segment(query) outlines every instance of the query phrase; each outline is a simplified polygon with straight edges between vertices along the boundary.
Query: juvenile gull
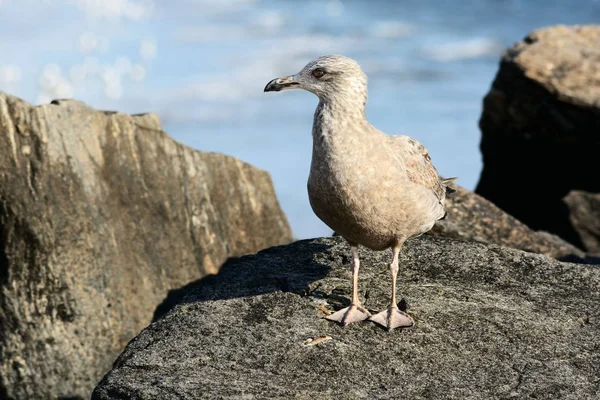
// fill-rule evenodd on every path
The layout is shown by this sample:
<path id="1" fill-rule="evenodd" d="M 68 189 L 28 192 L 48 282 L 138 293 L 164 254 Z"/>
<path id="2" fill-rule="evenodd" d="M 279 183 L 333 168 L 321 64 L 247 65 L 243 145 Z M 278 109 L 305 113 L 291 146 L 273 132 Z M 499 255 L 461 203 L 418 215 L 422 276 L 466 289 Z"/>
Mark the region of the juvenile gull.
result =
<path id="1" fill-rule="evenodd" d="M 313 130 L 313 151 L 308 186 L 310 204 L 316 215 L 328 226 L 347 240 L 351 247 L 353 259 L 353 288 L 351 305 L 326 317 L 343 325 L 368 319 L 390 329 L 411 326 L 415 323 L 408 314 L 398 309 L 396 299 L 396 285 L 399 252 L 406 240 L 429 231 L 437 221 L 445 216 L 445 195 L 450 189 L 447 185 L 450 180 L 444 180 L 438 174 L 424 146 L 408 136 L 389 136 L 374 128 L 368 121 L 365 114 L 367 95 L 367 77 L 355 61 L 340 55 L 321 56 L 310 62 L 297 74 L 272 80 L 265 87 L 264 92 L 296 88 L 306 90 L 318 96 L 319 102 L 314 115 Z M 359 244 L 374 250 L 392 249 L 393 257 L 389 266 L 392 277 L 391 305 L 384 311 L 372 316 L 361 304 L 358 296 Z"/>

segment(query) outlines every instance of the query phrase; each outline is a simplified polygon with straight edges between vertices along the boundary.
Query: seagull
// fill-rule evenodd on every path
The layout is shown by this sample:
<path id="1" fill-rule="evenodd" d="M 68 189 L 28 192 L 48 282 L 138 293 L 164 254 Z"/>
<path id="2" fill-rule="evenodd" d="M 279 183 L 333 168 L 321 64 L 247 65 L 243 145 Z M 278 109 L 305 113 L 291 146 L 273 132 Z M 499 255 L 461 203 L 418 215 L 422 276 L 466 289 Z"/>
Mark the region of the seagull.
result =
<path id="1" fill-rule="evenodd" d="M 322 221 L 346 240 L 351 248 L 353 263 L 353 285 L 351 305 L 326 317 L 343 325 L 368 319 L 389 329 L 414 326 L 414 320 L 406 313 L 398 309 L 396 298 L 396 283 L 399 267 L 399 252 L 406 241 L 430 230 L 436 221 L 445 217 L 445 195 L 452 192 L 449 183 L 457 178 L 443 179 L 437 172 L 425 147 L 413 138 L 401 135 L 387 135 L 369 124 L 365 112 L 367 97 L 367 77 L 356 61 L 341 55 L 328 55 L 314 59 L 296 74 L 271 80 L 265 87 L 264 92 L 303 89 L 316 95 L 320 99 L 314 115 L 312 132 L 313 138 L 312 158 L 307 188 L 312 209 Z M 387 309 L 374 315 L 361 305 L 358 294 L 358 277 L 360 262 L 358 252 L 358 244 L 377 251 L 392 249 L 392 259 L 389 265 L 392 280 L 391 301 Z"/>

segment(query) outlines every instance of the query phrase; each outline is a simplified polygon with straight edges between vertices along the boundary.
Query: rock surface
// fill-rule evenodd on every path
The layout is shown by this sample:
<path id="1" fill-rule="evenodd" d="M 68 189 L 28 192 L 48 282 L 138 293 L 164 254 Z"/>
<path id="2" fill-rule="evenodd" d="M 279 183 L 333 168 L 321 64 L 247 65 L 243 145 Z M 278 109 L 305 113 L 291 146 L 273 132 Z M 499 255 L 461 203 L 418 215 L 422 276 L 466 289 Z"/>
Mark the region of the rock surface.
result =
<path id="1" fill-rule="evenodd" d="M 556 26 L 534 32 L 505 52 L 502 58 L 499 71 L 485 100 L 480 123 L 482 134 L 481 148 L 484 166 L 476 192 L 535 230 L 542 230 L 557 234 L 582 249 L 584 244 L 570 222 L 569 211 L 562 199 L 572 190 L 581 190 L 596 193 L 600 192 L 600 180 L 595 176 L 598 169 L 597 159 L 600 150 L 600 26 Z"/>
<path id="2" fill-rule="evenodd" d="M 586 256 L 581 250 L 554 235 L 534 231 L 484 198 L 461 187 L 455 186 L 456 192 L 450 195 L 446 200 L 447 217 L 437 222 L 429 234 L 435 236 L 440 236 L 499 245 L 545 255 L 558 259 L 573 260 L 582 259 Z"/>
<path id="3" fill-rule="evenodd" d="M 343 328 L 323 319 L 323 309 L 336 309 L 348 304 L 351 288 L 350 249 L 340 237 L 298 242 L 228 262 L 217 276 L 208 277 L 191 286 L 176 308 L 141 332 L 126 348 L 94 392 L 93 399 L 191 399 L 204 398 L 237 399 L 295 398 L 300 399 L 378 399 L 401 398 L 419 399 L 512 398 L 594 399 L 600 394 L 600 274 L 600 267 L 559 262 L 544 256 L 495 246 L 424 236 L 407 243 L 400 260 L 399 292 L 410 304 L 408 310 L 417 322 L 413 328 L 388 332 L 367 321 Z M 387 265 L 392 254 L 384 252 L 377 253 L 361 249 L 360 296 L 368 309 L 382 310 L 389 298 L 390 280 Z M 326 337 L 321 343 L 309 345 L 315 338 Z"/>
<path id="4" fill-rule="evenodd" d="M 78 101 L 58 101 L 36 108 L 19 99 L 0 93 L 0 269 L 0 399 L 89 398 L 90 393 L 128 341 L 150 322 L 156 307 L 172 289 L 216 271 L 228 257 L 252 253 L 266 247 L 291 241 L 292 236 L 285 217 L 280 209 L 268 174 L 236 159 L 218 154 L 197 152 L 176 142 L 163 132 L 157 117 L 150 114 L 133 116 L 116 113 L 96 111 Z"/>
<path id="5" fill-rule="evenodd" d="M 591 193 L 580 191 L 572 191 L 563 199 L 569 209 L 569 214 L 571 225 L 578 235 L 585 248 L 591 253 L 600 256 L 600 193 Z"/>

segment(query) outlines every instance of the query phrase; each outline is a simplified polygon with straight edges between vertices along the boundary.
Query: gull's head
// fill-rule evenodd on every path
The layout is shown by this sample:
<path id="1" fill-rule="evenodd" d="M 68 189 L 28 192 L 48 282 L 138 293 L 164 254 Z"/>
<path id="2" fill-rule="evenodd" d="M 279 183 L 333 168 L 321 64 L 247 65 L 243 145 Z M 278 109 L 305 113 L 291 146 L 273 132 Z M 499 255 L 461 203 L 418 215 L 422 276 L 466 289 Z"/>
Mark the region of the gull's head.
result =
<path id="1" fill-rule="evenodd" d="M 264 92 L 275 91 L 279 91 L 289 89 L 303 89 L 313 93 L 322 99 L 330 99 L 341 96 L 349 96 L 366 101 L 367 85 L 367 78 L 357 62 L 344 56 L 338 55 L 327 55 L 315 59 L 307 64 L 301 71 L 296 74 L 271 80 L 266 86 Z"/>

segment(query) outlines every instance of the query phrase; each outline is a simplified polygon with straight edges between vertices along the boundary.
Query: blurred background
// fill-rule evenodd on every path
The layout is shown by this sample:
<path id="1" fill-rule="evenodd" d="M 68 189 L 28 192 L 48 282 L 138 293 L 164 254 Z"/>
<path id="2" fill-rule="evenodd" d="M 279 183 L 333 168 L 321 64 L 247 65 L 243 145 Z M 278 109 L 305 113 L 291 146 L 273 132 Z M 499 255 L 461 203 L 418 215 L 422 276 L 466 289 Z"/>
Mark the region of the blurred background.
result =
<path id="1" fill-rule="evenodd" d="M 337 53 L 357 59 L 370 78 L 370 94 L 367 113 L 372 124 L 387 133 L 408 134 L 425 144 L 442 176 L 459 176 L 458 184 L 473 190 L 481 169 L 478 126 L 482 99 L 492 83 L 502 49 L 523 38 L 530 31 L 547 25 L 600 23 L 600 0 L 462 0 L 458 1 L 260 0 L 0 0 L 0 89 L 37 105 L 59 98 L 77 98 L 96 108 L 132 113 L 155 112 L 161 117 L 164 129 L 177 140 L 195 149 L 229 154 L 271 172 L 280 201 L 298 239 L 331 234 L 330 230 L 312 214 L 305 187 L 310 164 L 312 115 L 318 99 L 306 92 L 263 93 L 264 85 L 274 77 L 295 73 L 315 56 Z"/>

